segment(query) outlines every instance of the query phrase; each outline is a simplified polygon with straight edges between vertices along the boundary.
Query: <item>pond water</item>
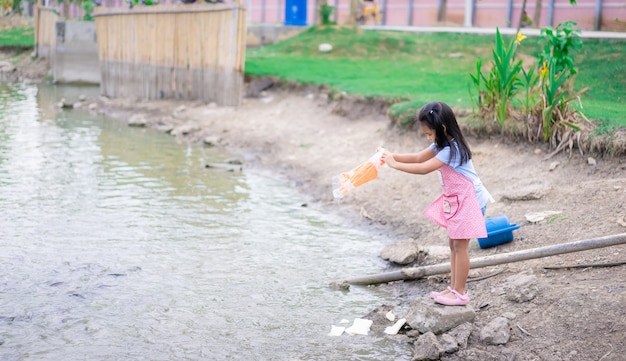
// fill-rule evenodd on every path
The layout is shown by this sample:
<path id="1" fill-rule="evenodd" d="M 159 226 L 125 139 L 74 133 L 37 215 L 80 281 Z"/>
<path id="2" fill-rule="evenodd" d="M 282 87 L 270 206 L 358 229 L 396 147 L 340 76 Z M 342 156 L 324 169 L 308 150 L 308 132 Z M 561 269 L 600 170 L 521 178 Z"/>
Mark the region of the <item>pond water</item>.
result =
<path id="1" fill-rule="evenodd" d="M 252 170 L 230 172 L 204 168 L 205 163 L 222 161 L 232 156 L 217 149 L 177 143 L 173 137 L 146 129 L 130 128 L 120 122 L 82 110 L 61 111 L 54 106 L 62 97 L 76 100 L 79 94 L 98 95 L 98 88 L 0 83 L 0 360 L 411 360 L 410 346 L 374 331 L 365 336 L 328 337 L 332 325 L 364 316 L 379 305 L 394 302 L 390 292 L 374 287 L 352 287 L 348 292 L 329 289 L 329 282 L 383 271 L 386 264 L 376 257 L 384 242 L 372 235 L 342 226 L 336 216 L 305 207 L 305 199 L 283 181 Z"/>

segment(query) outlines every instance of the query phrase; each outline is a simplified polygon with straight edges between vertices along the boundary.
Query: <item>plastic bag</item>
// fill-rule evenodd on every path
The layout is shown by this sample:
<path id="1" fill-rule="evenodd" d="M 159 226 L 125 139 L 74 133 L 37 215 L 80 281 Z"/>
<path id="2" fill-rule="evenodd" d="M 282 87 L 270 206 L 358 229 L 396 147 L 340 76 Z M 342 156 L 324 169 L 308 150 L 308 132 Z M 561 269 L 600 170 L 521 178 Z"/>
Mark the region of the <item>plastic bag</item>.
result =
<path id="1" fill-rule="evenodd" d="M 353 189 L 358 187 L 368 182 L 377 178 L 378 174 L 378 170 L 384 163 L 382 156 L 384 149 L 379 148 L 378 152 L 372 156 L 369 160 L 361 164 L 349 172 L 345 172 L 335 176 L 332 179 L 333 194 L 334 198 L 341 198 Z"/>

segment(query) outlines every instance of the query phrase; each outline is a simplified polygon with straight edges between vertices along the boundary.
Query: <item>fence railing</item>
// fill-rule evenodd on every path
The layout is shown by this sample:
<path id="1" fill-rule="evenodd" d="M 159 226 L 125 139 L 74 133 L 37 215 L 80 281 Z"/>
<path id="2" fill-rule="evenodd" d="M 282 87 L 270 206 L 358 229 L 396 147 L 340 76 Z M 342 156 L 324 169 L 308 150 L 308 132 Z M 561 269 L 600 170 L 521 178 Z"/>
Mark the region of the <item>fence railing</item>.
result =
<path id="1" fill-rule="evenodd" d="M 144 99 L 178 99 L 211 101 L 223 105 L 239 106 L 242 97 L 246 26 L 246 12 L 244 7 L 236 3 L 224 4 L 161 4 L 157 6 L 136 6 L 132 9 L 99 7 L 94 13 L 101 71 L 101 94 L 116 98 L 132 96 Z"/>

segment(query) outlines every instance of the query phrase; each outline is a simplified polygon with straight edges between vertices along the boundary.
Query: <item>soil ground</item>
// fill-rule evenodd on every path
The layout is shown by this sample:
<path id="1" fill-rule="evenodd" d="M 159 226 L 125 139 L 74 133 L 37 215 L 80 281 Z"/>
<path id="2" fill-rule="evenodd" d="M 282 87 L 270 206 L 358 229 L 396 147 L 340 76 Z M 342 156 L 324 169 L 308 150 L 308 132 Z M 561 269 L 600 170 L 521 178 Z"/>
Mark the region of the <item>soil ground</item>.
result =
<path id="1" fill-rule="evenodd" d="M 145 113 L 146 126 L 168 131 L 179 138 L 200 143 L 209 142 L 241 157 L 247 167 L 284 177 L 307 197 L 309 206 L 334 214 L 352 227 L 360 227 L 376 233 L 388 243 L 408 238 L 415 239 L 422 245 L 447 245 L 447 234 L 420 213 L 440 192 L 436 175 L 411 175 L 383 167 L 377 180 L 359 187 L 337 202 L 332 196 L 331 178 L 356 166 L 370 157 L 380 145 L 394 152 L 415 152 L 427 146 L 426 137 L 414 130 L 403 130 L 390 126 L 385 107 L 374 102 L 348 97 L 330 100 L 319 88 L 273 87 L 257 97 L 245 98 L 241 107 L 231 108 L 183 101 L 139 101 L 135 99 L 96 100 L 101 110 L 125 122 L 134 114 Z M 468 348 L 441 358 L 448 360 L 622 360 L 626 352 L 626 266 L 569 268 L 550 270 L 543 267 L 626 262 L 626 245 L 615 246 L 472 270 L 469 277 L 494 276 L 468 283 L 472 306 L 478 311 Z M 480 249 L 474 239 L 470 251 L 471 258 L 626 233 L 626 157 L 603 158 L 587 155 L 560 153 L 546 160 L 550 150 L 544 145 L 532 144 L 495 135 L 476 135 L 468 130 L 466 135 L 472 149 L 475 168 L 497 202 L 488 205 L 487 216 L 507 215 L 511 222 L 521 225 L 512 242 L 494 248 Z M 501 290 L 506 278 L 521 272 L 533 273 L 537 277 L 538 295 L 531 301 L 520 303 L 508 301 Z M 413 281 L 395 282 L 378 287 L 393 287 L 400 303 L 446 287 L 446 274 Z M 480 327 L 505 312 L 512 312 L 517 316 L 511 323 L 511 340 L 505 345 L 491 346 L 481 343 L 478 336 Z M 536 223 L 527 222 L 526 214 L 555 210 L 561 213 Z M 440 262 L 426 257 L 421 264 Z M 363 270 L 363 274 L 345 277 L 369 275 L 373 270 Z M 390 264 L 388 270 L 396 270 L 399 266 Z"/>

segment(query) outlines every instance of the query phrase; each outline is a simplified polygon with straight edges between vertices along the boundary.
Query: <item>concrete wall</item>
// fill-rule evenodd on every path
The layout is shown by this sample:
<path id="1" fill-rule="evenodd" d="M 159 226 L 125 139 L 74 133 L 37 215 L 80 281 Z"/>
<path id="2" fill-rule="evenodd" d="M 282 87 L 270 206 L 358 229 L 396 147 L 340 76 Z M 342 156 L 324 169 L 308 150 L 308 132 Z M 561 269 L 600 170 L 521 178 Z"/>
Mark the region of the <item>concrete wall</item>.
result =
<path id="1" fill-rule="evenodd" d="M 56 23 L 56 48 L 53 54 L 53 58 L 51 62 L 54 83 L 91 83 L 96 84 L 100 83 L 100 70 L 96 37 L 95 23 L 91 21 L 60 21 Z"/>

